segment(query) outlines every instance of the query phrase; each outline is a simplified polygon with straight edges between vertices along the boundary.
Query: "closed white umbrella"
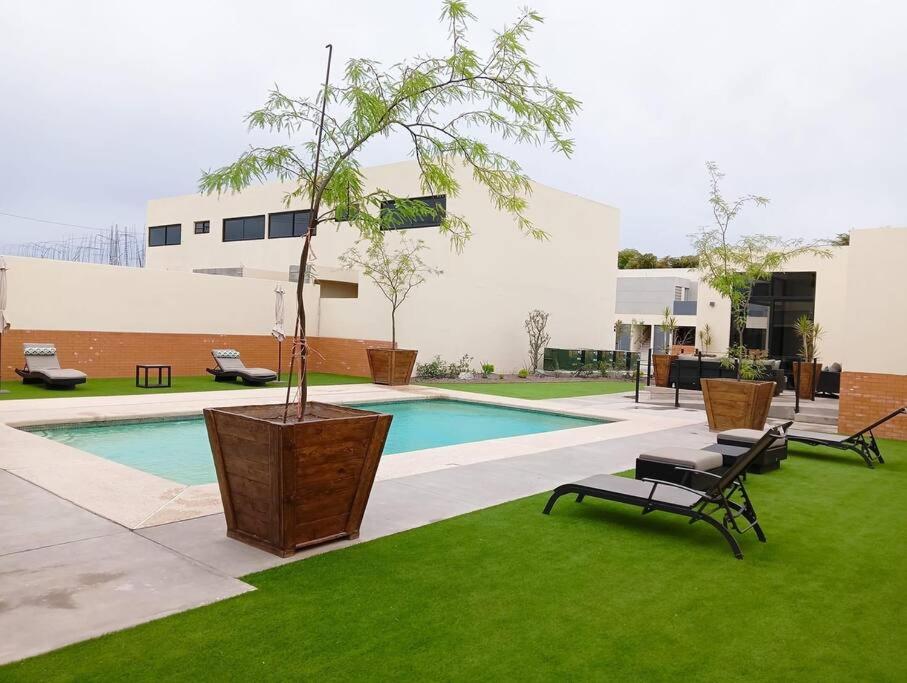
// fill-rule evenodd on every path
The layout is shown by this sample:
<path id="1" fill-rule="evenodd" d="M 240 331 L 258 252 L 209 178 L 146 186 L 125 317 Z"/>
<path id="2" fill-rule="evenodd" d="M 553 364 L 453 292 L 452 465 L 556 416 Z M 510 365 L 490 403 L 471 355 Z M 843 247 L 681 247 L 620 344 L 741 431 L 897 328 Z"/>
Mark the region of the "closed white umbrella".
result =
<path id="1" fill-rule="evenodd" d="M 275 289 L 275 322 L 272 328 L 271 334 L 280 342 L 285 340 L 284 322 L 285 312 L 284 297 L 285 291 L 279 282 Z"/>
<path id="2" fill-rule="evenodd" d="M 280 379 L 282 364 L 282 343 L 286 337 L 284 329 L 285 308 L 284 299 L 284 291 L 282 284 L 278 283 L 275 288 L 275 321 L 271 331 L 272 336 L 276 338 L 278 342 L 278 380 Z"/>
<path id="3" fill-rule="evenodd" d="M 4 333 L 10 328 L 10 324 L 6 317 L 5 311 L 7 303 L 7 266 L 4 258 L 0 255 L 0 371 L 2 371 L 2 341 Z M 8 393 L 7 390 L 0 389 L 0 393 Z"/>

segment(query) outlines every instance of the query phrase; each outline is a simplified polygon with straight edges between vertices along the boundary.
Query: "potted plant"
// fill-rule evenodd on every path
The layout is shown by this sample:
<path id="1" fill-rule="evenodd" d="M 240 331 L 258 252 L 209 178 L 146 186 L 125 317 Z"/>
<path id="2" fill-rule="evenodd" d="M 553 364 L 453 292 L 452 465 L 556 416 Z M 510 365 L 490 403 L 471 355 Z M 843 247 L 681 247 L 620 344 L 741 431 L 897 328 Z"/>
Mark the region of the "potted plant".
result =
<path id="1" fill-rule="evenodd" d="M 712 331 L 709 324 L 706 324 L 699 332 L 699 336 L 701 347 L 701 351 L 702 355 L 708 355 L 711 345 L 713 342 Z"/>
<path id="2" fill-rule="evenodd" d="M 659 326 L 663 333 L 662 354 L 653 354 L 654 373 L 656 386 L 662 387 L 666 387 L 670 386 L 670 373 L 672 364 L 678 355 L 670 353 L 677 327 L 676 318 L 671 316 L 669 307 L 664 307 L 662 323 Z"/>
<path id="3" fill-rule="evenodd" d="M 776 383 L 760 380 L 757 365 L 750 358 L 745 345 L 745 337 L 751 293 L 754 284 L 769 277 L 792 259 L 805 253 L 829 257 L 830 252 L 820 246 L 825 243 L 788 240 L 763 234 L 746 235 L 733 242 L 728 234 L 731 224 L 746 205 L 766 206 L 769 200 L 761 196 L 749 194 L 730 201 L 721 194 L 720 184 L 724 175 L 713 161 L 706 164 L 710 182 L 709 200 L 715 225 L 703 229 L 693 238 L 701 279 L 721 296 L 730 300 L 732 328 L 736 336 L 729 348 L 725 364 L 736 368 L 735 378 L 720 379 L 716 378 L 702 379 L 701 384 L 710 428 L 714 430 L 737 428 L 763 429 Z"/>
<path id="4" fill-rule="evenodd" d="M 202 174 L 200 189 L 205 193 L 240 192 L 256 181 L 275 179 L 286 184 L 286 207 L 308 202 L 308 221 L 303 233 L 296 292 L 297 314 L 285 405 L 260 405 L 204 410 L 228 526 L 228 535 L 285 556 L 304 546 L 357 535 L 390 423 L 390 417 L 365 410 L 308 401 L 308 346 L 304 298 L 312 240 L 321 222 L 348 223 L 366 240 L 404 223 L 434 219 L 459 250 L 472 233 L 468 220 L 450 206 L 432 205 L 379 188 L 367 188 L 359 159 L 366 145 L 398 133 L 410 146 L 419 168 L 420 191 L 455 199 L 460 191 L 459 174 L 465 174 L 487 190 L 492 205 L 511 214 L 522 231 L 540 240 L 547 235 L 527 217 L 530 181 L 517 162 L 490 146 L 488 131 L 508 140 L 550 145 L 557 152 L 569 155 L 574 145 L 567 135 L 580 102 L 545 78 L 527 55 L 526 42 L 542 17 L 528 10 L 494 36 L 485 57 L 472 48 L 468 28 L 474 18 L 463 2 L 448 0 L 441 7 L 451 50 L 445 55 L 404 61 L 386 69 L 372 59 L 354 59 L 347 62 L 342 85 L 330 84 L 331 45 L 324 85 L 316 98 L 291 97 L 275 87 L 264 106 L 246 117 L 250 129 L 283 137 L 276 145 L 251 147 L 230 165 Z M 295 398 L 291 411 L 294 366 L 298 364 Z"/>
<path id="5" fill-rule="evenodd" d="M 795 362 L 793 367 L 795 387 L 801 400 L 815 400 L 815 395 L 823 366 L 817 362 L 818 354 L 818 343 L 824 333 L 821 325 L 817 323 L 804 314 L 795 321 L 794 328 L 800 340 L 800 354 L 803 360 Z"/>
<path id="6" fill-rule="evenodd" d="M 367 248 L 361 253 L 357 244 L 340 256 L 340 262 L 347 268 L 359 267 L 365 277 L 372 281 L 390 304 L 391 332 L 391 348 L 367 348 L 371 376 L 374 383 L 388 385 L 406 385 L 410 383 L 417 356 L 417 350 L 397 348 L 396 331 L 396 314 L 413 289 L 424 283 L 427 275 L 440 275 L 441 271 L 428 266 L 419 255 L 426 248 L 424 241 L 410 241 L 404 232 L 401 233 L 397 250 L 388 250 L 388 238 L 382 233 L 367 241 Z"/>

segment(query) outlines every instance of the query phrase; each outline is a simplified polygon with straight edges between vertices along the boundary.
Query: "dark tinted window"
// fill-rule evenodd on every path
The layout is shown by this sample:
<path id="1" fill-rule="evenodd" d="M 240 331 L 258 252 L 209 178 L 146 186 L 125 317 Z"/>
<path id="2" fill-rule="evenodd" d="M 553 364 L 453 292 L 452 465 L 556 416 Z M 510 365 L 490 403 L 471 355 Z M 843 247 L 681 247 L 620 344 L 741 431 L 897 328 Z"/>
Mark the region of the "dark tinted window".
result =
<path id="1" fill-rule="evenodd" d="M 392 200 L 381 202 L 381 213 L 384 224 L 381 228 L 387 230 L 415 228 L 439 226 L 446 210 L 446 194 L 426 197 L 412 198 L 413 202 L 418 201 L 425 205 L 426 209 L 419 217 L 407 218 L 394 214 L 396 210 L 396 202 Z"/>
<path id="2" fill-rule="evenodd" d="M 304 211 L 273 213 L 269 215 L 269 223 L 268 234 L 269 238 L 296 237 L 305 235 L 308 227 L 310 216 L 310 211 L 305 210 Z"/>
<path id="3" fill-rule="evenodd" d="M 194 234 L 206 234 L 210 232 L 210 221 L 196 221 L 194 225 Z"/>
<path id="4" fill-rule="evenodd" d="M 264 239 L 265 227 L 265 219 L 264 215 L 256 216 L 224 219 L 223 224 L 223 241 L 234 241 Z"/>
<path id="5" fill-rule="evenodd" d="M 179 245 L 181 242 L 181 225 L 176 224 L 172 225 L 148 227 L 148 242 L 149 246 Z"/>

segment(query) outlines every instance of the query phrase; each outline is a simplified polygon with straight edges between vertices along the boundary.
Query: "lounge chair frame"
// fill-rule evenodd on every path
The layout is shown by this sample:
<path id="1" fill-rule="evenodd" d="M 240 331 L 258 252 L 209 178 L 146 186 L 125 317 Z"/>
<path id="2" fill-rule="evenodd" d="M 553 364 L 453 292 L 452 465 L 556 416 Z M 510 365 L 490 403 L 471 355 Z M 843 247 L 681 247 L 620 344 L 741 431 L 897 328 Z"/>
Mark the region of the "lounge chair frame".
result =
<path id="1" fill-rule="evenodd" d="M 57 357 L 55 345 L 50 343 L 39 343 L 27 342 L 23 344 L 26 351 L 25 356 L 25 369 L 15 368 L 15 374 L 22 378 L 22 384 L 43 384 L 47 389 L 56 388 L 71 389 L 80 384 L 86 383 L 88 377 L 79 370 L 80 376 L 61 378 L 54 378 L 47 370 L 69 370 L 60 367 Z M 53 357 L 56 367 L 42 368 L 35 370 L 31 369 L 32 363 L 29 359 L 29 347 L 45 347 L 52 350 L 53 354 L 41 354 L 47 357 Z"/>
<path id="2" fill-rule="evenodd" d="M 206 368 L 206 372 L 214 376 L 215 382 L 235 382 L 236 379 L 241 379 L 244 384 L 255 386 L 264 386 L 269 382 L 277 379 L 277 374 L 272 371 L 272 375 L 265 380 L 249 373 L 243 364 L 243 368 L 229 369 L 224 369 L 221 365 L 221 358 L 216 354 L 216 350 L 211 352 L 216 364 L 215 368 Z M 237 351 L 233 358 L 242 363 L 241 356 Z M 231 348 L 227 351 L 233 351 Z"/>
<path id="3" fill-rule="evenodd" d="M 744 558 L 740 546 L 732 532 L 741 535 L 752 530 L 760 542 L 766 542 L 766 537 L 760 525 L 753 505 L 742 478 L 749 464 L 763 453 L 793 423 L 789 422 L 770 430 L 752 446 L 748 453 L 740 456 L 722 475 L 683 467 L 676 468 L 714 480 L 706 490 L 698 490 L 675 482 L 646 478 L 641 481 L 653 484 L 646 498 L 587 485 L 580 482 L 566 484 L 556 487 L 542 512 L 549 515 L 554 505 L 562 495 L 577 494 L 576 502 L 580 503 L 588 496 L 642 507 L 642 515 L 657 511 L 681 515 L 689 518 L 689 523 L 704 522 L 717 530 L 727 542 L 736 558 Z M 682 490 L 699 496 L 698 500 L 689 506 L 656 500 L 655 495 L 661 485 Z M 740 523 L 741 517 L 746 523 Z"/>
<path id="4" fill-rule="evenodd" d="M 873 430 L 899 415 L 907 414 L 907 406 L 903 406 L 843 440 L 828 440 L 820 438 L 817 434 L 798 434 L 794 428 L 788 435 L 788 440 L 812 446 L 824 446 L 842 450 L 851 450 L 858 454 L 869 468 L 874 468 L 875 464 L 884 464 L 884 459 L 882 455 L 875 436 Z"/>

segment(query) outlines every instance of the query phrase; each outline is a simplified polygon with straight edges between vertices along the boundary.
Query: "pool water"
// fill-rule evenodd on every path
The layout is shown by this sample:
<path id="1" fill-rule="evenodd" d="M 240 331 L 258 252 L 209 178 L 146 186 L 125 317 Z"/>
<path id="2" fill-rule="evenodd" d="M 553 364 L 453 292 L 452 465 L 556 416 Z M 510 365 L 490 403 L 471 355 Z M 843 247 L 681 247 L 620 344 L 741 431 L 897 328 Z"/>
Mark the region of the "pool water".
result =
<path id="1" fill-rule="evenodd" d="M 216 475 L 203 417 L 136 422 L 113 422 L 63 426 L 30 430 L 37 434 L 131 467 L 187 485 L 216 482 Z M 384 452 L 384 455 L 471 442 L 602 424 L 600 420 L 454 400 L 433 399 L 386 403 L 356 404 L 361 408 L 394 415 Z"/>

